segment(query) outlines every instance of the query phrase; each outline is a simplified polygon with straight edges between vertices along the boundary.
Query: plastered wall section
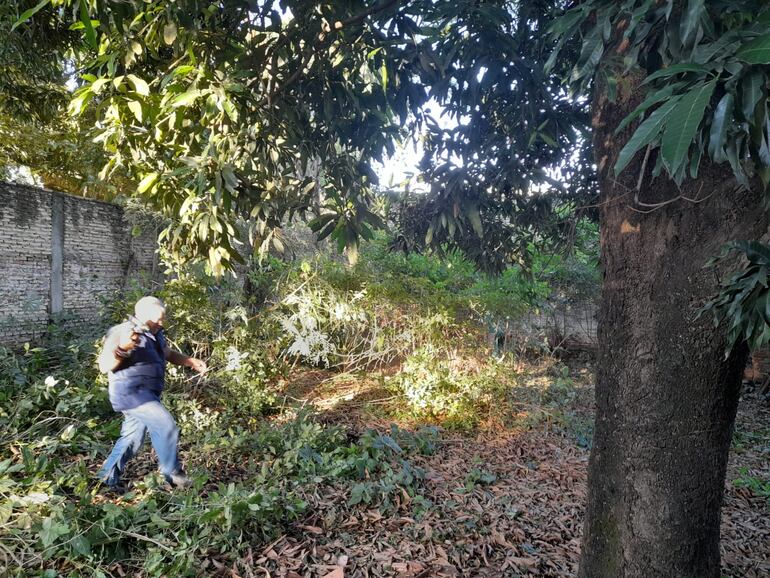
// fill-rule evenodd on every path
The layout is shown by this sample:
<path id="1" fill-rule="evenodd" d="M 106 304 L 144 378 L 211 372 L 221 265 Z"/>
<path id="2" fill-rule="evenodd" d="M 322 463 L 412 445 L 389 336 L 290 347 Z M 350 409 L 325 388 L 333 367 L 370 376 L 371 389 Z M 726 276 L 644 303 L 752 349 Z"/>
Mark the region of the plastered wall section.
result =
<path id="1" fill-rule="evenodd" d="M 137 236 L 132 235 L 132 226 L 119 206 L 25 186 L 0 183 L 0 344 L 15 345 L 39 338 L 52 320 L 69 324 L 98 319 L 99 308 L 104 298 L 122 288 L 133 277 L 145 276 L 157 278 L 156 229 L 147 227 Z"/>

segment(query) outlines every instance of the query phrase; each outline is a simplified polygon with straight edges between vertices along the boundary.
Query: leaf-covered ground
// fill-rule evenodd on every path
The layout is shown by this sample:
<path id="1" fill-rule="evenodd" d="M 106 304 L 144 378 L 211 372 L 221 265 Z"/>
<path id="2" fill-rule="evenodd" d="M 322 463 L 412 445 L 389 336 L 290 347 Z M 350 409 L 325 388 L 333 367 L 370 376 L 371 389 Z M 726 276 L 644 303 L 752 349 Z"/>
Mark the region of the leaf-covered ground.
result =
<path id="1" fill-rule="evenodd" d="M 396 576 L 406 578 L 434 576 L 574 576 L 577 569 L 586 487 L 586 474 L 589 451 L 582 426 L 590 417 L 592 389 L 588 372 L 575 373 L 575 390 L 566 404 L 538 406 L 523 403 L 517 425 L 493 428 L 471 437 L 444 432 L 435 454 L 411 459 L 425 471 L 423 495 L 428 501 L 416 508 L 405 493 L 394 512 L 386 515 L 379 510 L 348 507 L 349 489 L 344 486 L 324 486 L 303 497 L 310 503 L 309 515 L 268 546 L 254 550 L 231 568 L 212 563 L 210 571 L 232 576 L 315 577 L 363 577 Z M 770 497 L 761 494 L 770 480 L 770 408 L 748 391 L 742 400 L 727 480 L 722 529 L 723 574 L 734 578 L 770 576 Z M 294 377 L 294 398 L 317 406 L 327 420 L 358 430 L 372 426 L 385 429 L 387 421 L 377 415 L 392 402 L 387 393 L 364 381 L 324 382 L 324 373 L 314 372 Z M 533 389 L 543 382 L 542 375 L 534 371 L 529 384 Z"/>
<path id="2" fill-rule="evenodd" d="M 279 577 L 284 578 L 574 576 L 578 566 L 592 420 L 593 374 L 587 365 L 549 362 L 510 364 L 505 400 L 484 410 L 471 433 L 454 429 L 427 430 L 403 407 L 403 400 L 388 383 L 388 372 L 348 376 L 304 368 L 289 376 L 272 420 L 251 432 L 232 424 L 186 424 L 182 440 L 183 459 L 197 488 L 169 493 L 152 482 L 156 463 L 151 451 L 143 451 L 131 464 L 128 476 L 133 492 L 124 496 L 81 487 L 117 431 L 117 420 L 90 445 L 80 431 L 77 446 L 97 448 L 76 453 L 62 442 L 69 430 L 41 439 L 25 434 L 10 444 L 14 471 L 4 481 L 13 503 L 0 524 L 0 576 L 38 576 L 159 576 Z M 733 578 L 770 576 L 770 406 L 747 388 L 741 402 L 727 478 L 722 531 L 723 576 Z M 55 399 L 83 401 L 83 416 L 94 411 L 80 391 L 64 390 Z M 26 438 L 46 449 L 47 460 L 31 460 Z M 168 397 L 183 425 L 184 398 L 175 393 Z M 301 418 L 301 406 L 315 407 L 315 417 Z M 46 503 L 21 507 L 35 496 Z M 464 360 L 465 369 L 473 373 L 472 360 Z"/>

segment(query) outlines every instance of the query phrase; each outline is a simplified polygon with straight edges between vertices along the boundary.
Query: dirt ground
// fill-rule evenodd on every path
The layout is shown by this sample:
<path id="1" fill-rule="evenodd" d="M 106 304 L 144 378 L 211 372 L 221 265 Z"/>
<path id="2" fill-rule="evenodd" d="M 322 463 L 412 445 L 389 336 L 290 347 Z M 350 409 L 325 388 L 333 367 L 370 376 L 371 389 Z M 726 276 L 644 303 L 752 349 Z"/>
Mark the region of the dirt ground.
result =
<path id="1" fill-rule="evenodd" d="M 419 519 L 410 517 L 409 497 L 405 495 L 401 509 L 386 517 L 378 511 L 346 508 L 347 490 L 341 487 L 306 496 L 313 514 L 261 551 L 251 553 L 236 570 L 245 576 L 302 577 L 368 577 L 395 576 L 405 578 L 471 576 L 475 577 L 574 576 L 578 565 L 589 450 L 578 431 L 540 411 L 538 420 L 526 421 L 527 427 L 496 428 L 470 437 L 444 432 L 436 454 L 412 460 L 426 472 L 424 495 L 432 504 Z M 723 575 L 731 577 L 770 577 L 770 501 L 749 487 L 739 487 L 735 481 L 751 477 L 770 483 L 770 407 L 747 389 L 741 402 L 727 479 L 722 528 Z M 381 411 L 390 401 L 387 393 L 355 381 L 330 384 L 319 371 L 297 379 L 291 393 L 294 400 L 315 405 L 326 420 L 354 429 L 385 426 Z M 577 393 L 566 412 L 590 420 L 592 388 L 584 368 L 575 379 Z M 526 407 L 522 411 L 534 412 L 536 408 Z"/>

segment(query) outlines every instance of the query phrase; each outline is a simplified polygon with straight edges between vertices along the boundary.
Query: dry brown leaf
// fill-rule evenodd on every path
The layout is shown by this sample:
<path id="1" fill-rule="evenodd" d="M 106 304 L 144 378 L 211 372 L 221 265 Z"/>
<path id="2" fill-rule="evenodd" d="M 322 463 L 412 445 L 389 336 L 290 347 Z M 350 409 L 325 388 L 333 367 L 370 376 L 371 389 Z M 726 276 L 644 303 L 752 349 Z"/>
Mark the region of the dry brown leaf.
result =
<path id="1" fill-rule="evenodd" d="M 360 522 L 358 520 L 355 516 L 351 516 L 348 520 L 341 524 L 341 527 L 347 527 L 356 525 Z"/>
<path id="2" fill-rule="evenodd" d="M 344 578 L 344 570 L 340 567 L 338 567 L 333 570 L 327 574 L 322 577 L 324 578 Z"/>
<path id="3" fill-rule="evenodd" d="M 514 546 L 506 540 L 505 536 L 497 530 L 493 530 L 491 534 L 493 541 L 497 544 L 504 547 L 509 548 L 513 548 Z"/>
<path id="4" fill-rule="evenodd" d="M 527 568 L 531 568 L 537 566 L 538 561 L 534 558 L 528 557 L 520 557 L 512 556 L 508 558 L 513 564 L 521 567 L 522 566 Z"/>

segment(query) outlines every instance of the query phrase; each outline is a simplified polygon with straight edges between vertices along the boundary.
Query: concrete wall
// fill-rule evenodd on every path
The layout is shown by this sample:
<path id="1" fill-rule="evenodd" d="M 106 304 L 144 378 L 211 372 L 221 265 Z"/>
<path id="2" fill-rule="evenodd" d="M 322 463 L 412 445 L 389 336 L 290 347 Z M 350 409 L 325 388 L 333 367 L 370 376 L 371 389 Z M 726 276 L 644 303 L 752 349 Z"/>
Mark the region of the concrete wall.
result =
<path id="1" fill-rule="evenodd" d="M 578 350 L 595 352 L 598 346 L 597 335 L 597 303 L 591 300 L 577 301 L 556 298 L 550 300 L 538 309 L 533 309 L 515 319 L 498 321 L 489 325 L 489 341 L 495 353 L 547 346 L 551 348 L 560 348 L 566 350 Z"/>
<path id="2" fill-rule="evenodd" d="M 51 319 L 80 320 L 97 319 L 101 298 L 121 288 L 131 277 L 144 274 L 157 278 L 158 270 L 155 252 L 157 235 L 155 228 L 145 226 L 137 237 L 132 234 L 132 225 L 121 207 L 107 203 L 80 198 L 27 186 L 0 183 L 0 343 L 17 344 L 41 336 Z"/>

